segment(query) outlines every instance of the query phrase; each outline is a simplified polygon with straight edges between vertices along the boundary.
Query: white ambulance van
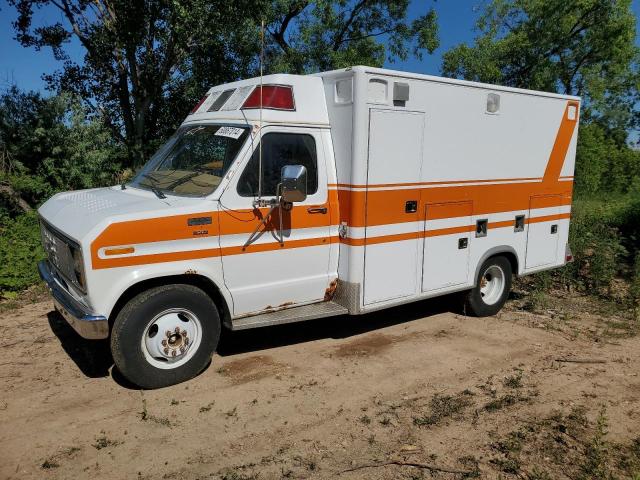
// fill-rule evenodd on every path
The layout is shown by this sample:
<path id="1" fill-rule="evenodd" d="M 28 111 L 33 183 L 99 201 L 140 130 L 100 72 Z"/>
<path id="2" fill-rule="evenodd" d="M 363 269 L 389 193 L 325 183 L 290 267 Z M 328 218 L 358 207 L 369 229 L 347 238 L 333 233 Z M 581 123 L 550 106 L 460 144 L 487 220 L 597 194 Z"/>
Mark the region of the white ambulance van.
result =
<path id="1" fill-rule="evenodd" d="M 222 327 L 238 330 L 340 315 L 356 315 L 462 290 L 468 315 L 494 315 L 508 297 L 512 277 L 561 266 L 571 259 L 568 238 L 580 98 L 360 66 L 312 75 L 271 75 L 213 87 L 197 105 L 178 130 L 129 183 L 120 186 L 56 194 L 40 208 L 42 239 L 49 260 L 39 263 L 40 274 L 50 288 L 56 308 L 81 336 L 91 339 L 110 338 L 114 362 L 125 377 L 143 388 L 162 387 L 194 377 L 207 365 L 216 348 Z"/>

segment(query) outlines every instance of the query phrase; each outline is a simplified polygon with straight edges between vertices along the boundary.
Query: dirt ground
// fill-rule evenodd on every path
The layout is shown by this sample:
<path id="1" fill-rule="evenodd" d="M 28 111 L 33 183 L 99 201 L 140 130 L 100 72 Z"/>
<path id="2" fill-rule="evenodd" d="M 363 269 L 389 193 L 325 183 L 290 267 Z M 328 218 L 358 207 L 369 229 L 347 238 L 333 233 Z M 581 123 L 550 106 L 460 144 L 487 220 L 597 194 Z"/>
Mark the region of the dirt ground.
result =
<path id="1" fill-rule="evenodd" d="M 197 378 L 184 384 L 155 391 L 141 391 L 131 386 L 112 368 L 107 342 L 82 341 L 53 310 L 50 301 L 42 300 L 0 313 L 0 325 L 5 333 L 0 364 L 1 391 L 0 396 L 0 478 L 7 479 L 161 479 L 342 478 L 346 479 L 493 478 L 633 478 L 640 468 L 640 341 L 630 320 L 614 317 L 578 297 L 560 297 L 537 314 L 522 308 L 527 301 L 515 298 L 498 318 L 474 319 L 451 313 L 452 299 L 430 301 L 359 317 L 343 317 L 243 332 L 225 333 L 211 365 Z"/>

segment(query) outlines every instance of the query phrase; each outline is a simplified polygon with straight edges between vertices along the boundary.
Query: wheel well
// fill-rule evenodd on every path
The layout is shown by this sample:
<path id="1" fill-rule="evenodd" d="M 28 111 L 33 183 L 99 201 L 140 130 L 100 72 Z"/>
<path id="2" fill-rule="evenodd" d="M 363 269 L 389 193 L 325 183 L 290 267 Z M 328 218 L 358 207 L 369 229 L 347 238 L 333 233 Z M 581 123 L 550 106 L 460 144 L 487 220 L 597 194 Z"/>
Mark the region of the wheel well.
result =
<path id="1" fill-rule="evenodd" d="M 508 251 L 502 251 L 504 252 L 496 253 L 487 258 L 494 258 L 492 257 L 502 256 L 506 258 L 509 262 L 511 266 L 512 272 L 512 274 L 517 276 L 518 272 L 518 261 L 517 257 L 514 252 Z"/>
<path id="2" fill-rule="evenodd" d="M 475 280 L 478 277 L 480 269 L 485 262 L 489 259 L 494 258 L 498 256 L 502 256 L 506 258 L 510 263 L 513 275 L 518 276 L 518 258 L 514 250 L 511 247 L 505 246 L 503 247 L 497 247 L 486 252 L 485 255 L 477 265 L 476 267 Z"/>
<path id="3" fill-rule="evenodd" d="M 230 311 L 226 301 L 215 283 L 205 276 L 194 274 L 186 275 L 175 275 L 159 277 L 141 281 L 129 287 L 119 298 L 111 312 L 109 319 L 109 323 L 110 329 L 120 311 L 127 303 L 131 299 L 144 291 L 160 286 L 172 284 L 186 284 L 195 286 L 201 289 L 209 295 L 216 305 L 219 311 L 221 321 L 224 326 L 230 324 Z"/>

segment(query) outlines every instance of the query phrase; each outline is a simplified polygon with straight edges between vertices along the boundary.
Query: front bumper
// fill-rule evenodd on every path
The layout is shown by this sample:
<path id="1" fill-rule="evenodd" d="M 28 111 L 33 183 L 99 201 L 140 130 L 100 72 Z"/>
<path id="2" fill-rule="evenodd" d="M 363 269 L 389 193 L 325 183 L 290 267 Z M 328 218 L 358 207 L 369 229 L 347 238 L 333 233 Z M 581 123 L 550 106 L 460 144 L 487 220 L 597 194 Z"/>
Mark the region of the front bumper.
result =
<path id="1" fill-rule="evenodd" d="M 109 332 L 108 320 L 105 316 L 97 315 L 89 311 L 87 307 L 71 296 L 60 284 L 56 279 L 48 261 L 45 260 L 38 263 L 38 267 L 40 276 L 46 283 L 52 295 L 56 309 L 79 335 L 87 339 L 103 339 L 108 338 Z"/>

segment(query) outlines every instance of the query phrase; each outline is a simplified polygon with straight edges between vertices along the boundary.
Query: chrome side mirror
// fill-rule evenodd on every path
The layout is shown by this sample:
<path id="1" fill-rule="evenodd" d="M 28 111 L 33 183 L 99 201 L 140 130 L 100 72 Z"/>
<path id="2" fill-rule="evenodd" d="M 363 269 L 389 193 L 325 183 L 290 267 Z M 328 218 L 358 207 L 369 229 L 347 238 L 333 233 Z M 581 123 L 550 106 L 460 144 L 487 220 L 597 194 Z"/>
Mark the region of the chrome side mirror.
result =
<path id="1" fill-rule="evenodd" d="M 301 202 L 305 200 L 307 196 L 307 170 L 305 166 L 299 165 L 287 165 L 281 168 L 281 201 L 285 203 Z"/>

